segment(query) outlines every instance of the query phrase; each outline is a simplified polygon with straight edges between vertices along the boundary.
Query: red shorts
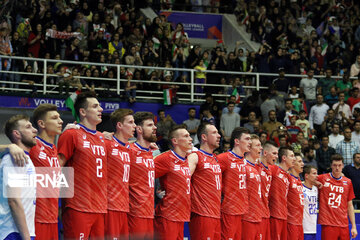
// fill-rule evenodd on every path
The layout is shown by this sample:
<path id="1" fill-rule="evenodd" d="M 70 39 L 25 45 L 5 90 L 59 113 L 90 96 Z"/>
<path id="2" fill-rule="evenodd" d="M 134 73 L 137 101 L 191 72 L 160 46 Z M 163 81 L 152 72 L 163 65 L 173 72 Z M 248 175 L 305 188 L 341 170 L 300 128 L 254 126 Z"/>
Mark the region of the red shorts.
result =
<path id="1" fill-rule="evenodd" d="M 261 224 L 261 229 L 262 239 L 265 240 L 271 240 L 270 223 L 270 218 L 263 218 Z"/>
<path id="2" fill-rule="evenodd" d="M 287 239 L 287 220 L 279 219 L 271 217 L 270 219 L 271 237 L 272 240 L 280 240 Z"/>
<path id="3" fill-rule="evenodd" d="M 346 240 L 350 239 L 350 235 L 349 228 L 347 227 L 340 227 L 323 225 L 321 227 L 321 239 L 324 240 Z"/>
<path id="4" fill-rule="evenodd" d="M 108 210 L 108 212 L 105 216 L 105 238 L 108 239 L 129 239 L 128 221 L 126 212 Z"/>
<path id="5" fill-rule="evenodd" d="M 241 240 L 242 226 L 242 216 L 240 215 L 231 215 L 223 213 L 221 213 L 221 239 L 224 240 L 232 239 L 235 240 Z"/>
<path id="6" fill-rule="evenodd" d="M 65 208 L 62 219 L 63 220 L 64 234 L 64 239 L 88 239 L 88 238 L 100 240 L 100 239 L 104 239 L 104 219 L 105 213 L 94 213 L 82 212 L 75 210 L 71 208 Z"/>
<path id="7" fill-rule="evenodd" d="M 242 233 L 242 239 L 249 240 L 258 240 L 262 239 L 261 232 L 261 222 L 250 222 L 242 220 L 242 229 L 244 229 L 244 231 Z"/>
<path id="8" fill-rule="evenodd" d="M 191 217 L 189 225 L 190 235 L 191 239 L 200 240 L 217 240 L 221 238 L 221 228 L 220 219 L 216 218 L 202 216 L 195 213 L 191 213 Z"/>
<path id="9" fill-rule="evenodd" d="M 154 222 L 152 218 L 142 218 L 134 216 L 128 214 L 128 222 L 129 232 L 130 238 L 139 239 L 153 239 L 154 231 Z"/>
<path id="10" fill-rule="evenodd" d="M 35 230 L 36 240 L 58 240 L 58 223 L 45 223 L 35 222 Z"/>
<path id="11" fill-rule="evenodd" d="M 287 235 L 288 239 L 297 240 L 303 240 L 304 238 L 303 226 L 301 225 L 295 225 L 288 223 L 287 226 Z"/>
<path id="12" fill-rule="evenodd" d="M 172 221 L 162 217 L 156 217 L 154 221 L 154 229 L 156 236 L 155 240 L 156 239 L 165 240 L 183 240 L 184 238 L 184 222 L 180 222 Z"/>

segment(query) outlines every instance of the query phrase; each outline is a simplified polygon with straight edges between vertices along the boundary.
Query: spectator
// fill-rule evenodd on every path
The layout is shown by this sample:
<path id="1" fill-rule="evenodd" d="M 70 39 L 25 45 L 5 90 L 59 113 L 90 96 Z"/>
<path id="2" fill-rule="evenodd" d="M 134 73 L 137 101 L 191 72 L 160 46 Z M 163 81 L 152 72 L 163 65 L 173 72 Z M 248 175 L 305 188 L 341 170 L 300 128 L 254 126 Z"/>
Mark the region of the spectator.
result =
<path id="1" fill-rule="evenodd" d="M 292 100 L 290 99 L 285 99 L 285 109 L 279 112 L 278 115 L 278 121 L 282 123 L 286 126 L 289 126 L 290 124 L 290 118 L 293 116 L 297 116 L 298 114 L 298 112 L 294 110 L 293 109 Z"/>
<path id="2" fill-rule="evenodd" d="M 82 54 L 83 52 L 79 47 L 80 40 L 76 37 L 77 38 L 72 39 L 71 44 L 66 48 L 65 55 L 67 60 L 76 61 L 81 61 L 82 59 Z"/>
<path id="3" fill-rule="evenodd" d="M 275 110 L 270 110 L 268 113 L 268 117 L 269 121 L 263 123 L 263 130 L 267 132 L 267 134 L 273 136 L 273 137 L 277 137 L 277 129 L 278 131 L 279 127 L 283 127 L 282 123 L 276 121 L 276 114 Z"/>
<path id="4" fill-rule="evenodd" d="M 286 77 L 285 79 L 285 69 L 283 68 L 279 68 L 278 71 L 279 75 L 278 78 L 274 79 L 273 82 L 274 86 L 275 85 L 276 90 L 282 92 L 283 95 L 286 95 L 288 93 L 290 85 L 290 79 L 289 81 Z"/>
<path id="5" fill-rule="evenodd" d="M 355 64 L 354 62 L 351 66 L 350 73 L 350 77 L 355 77 L 359 75 L 360 71 L 360 56 L 359 54 L 356 58 Z"/>
<path id="6" fill-rule="evenodd" d="M 329 108 L 329 107 L 327 104 L 323 103 L 323 96 L 319 94 L 316 98 L 317 102 L 316 105 L 315 105 L 311 108 L 309 118 L 310 128 L 312 132 L 312 134 L 316 134 L 320 139 L 323 133 L 323 132 L 321 129 L 322 122 L 323 122 Z"/>
<path id="7" fill-rule="evenodd" d="M 263 92 L 261 96 L 263 102 L 260 106 L 262 118 L 264 123 L 268 121 L 269 121 L 268 115 L 269 117 L 269 112 L 272 111 L 276 112 L 277 109 L 279 109 L 279 106 L 275 99 L 270 99 L 270 97 L 268 93 L 267 92 Z M 269 132 L 268 134 L 270 134 Z"/>
<path id="8" fill-rule="evenodd" d="M 296 115 L 288 117 L 290 118 L 290 124 L 287 126 L 286 126 L 289 136 L 290 134 L 290 140 L 289 138 L 290 144 L 296 142 L 297 134 L 302 131 L 300 127 L 296 126 L 297 117 L 298 116 L 294 116 Z"/>
<path id="9" fill-rule="evenodd" d="M 354 86 L 351 90 L 351 94 L 348 99 L 347 102 L 350 107 L 351 111 L 353 108 L 353 106 L 360 102 L 360 98 L 358 97 L 359 91 L 359 89 L 355 87 Z"/>
<path id="10" fill-rule="evenodd" d="M 332 134 L 331 133 L 331 129 L 334 123 L 338 124 L 342 129 L 342 122 L 339 120 L 335 118 L 335 113 L 333 109 L 329 109 L 328 108 L 327 113 L 324 117 L 324 121 L 322 123 L 321 127 L 321 131 L 326 135 Z"/>
<path id="11" fill-rule="evenodd" d="M 0 27 L 0 55 L 11 56 L 13 51 L 11 43 L 9 36 L 9 32 L 7 28 L 5 27 Z M 0 71 L 9 71 L 11 67 L 11 59 L 4 58 L 0 58 Z M 0 73 L 0 80 L 3 81 L 7 81 L 7 74 L 5 73 Z M 5 88 L 5 83 L 1 83 L 1 87 L 4 88 Z"/>
<path id="12" fill-rule="evenodd" d="M 133 78 L 133 73 L 129 70 L 128 69 L 126 76 L 127 74 L 127 81 L 126 85 L 125 90 L 126 97 L 130 103 L 132 103 L 136 102 L 136 94 L 137 84 L 135 82 L 131 81 Z"/>
<path id="13" fill-rule="evenodd" d="M 215 124 L 219 126 L 221 109 L 219 104 L 217 102 L 212 95 L 213 94 L 206 93 L 205 97 L 205 101 L 200 107 L 200 118 L 202 121 L 203 110 L 208 108 L 211 113 L 211 118 L 213 117 L 215 120 L 216 121 L 212 124 Z M 210 117 L 210 115 L 207 116 Z"/>
<path id="14" fill-rule="evenodd" d="M 317 87 L 322 95 L 326 97 L 329 93 L 330 95 L 330 89 L 334 86 L 336 85 L 336 80 L 330 76 L 332 76 L 332 71 L 329 67 L 325 72 L 325 77 L 320 79 Z"/>
<path id="15" fill-rule="evenodd" d="M 207 122 L 214 125 L 216 124 L 216 120 L 214 116 L 213 116 L 211 111 L 210 110 L 210 106 L 207 106 L 203 108 L 202 115 L 203 117 L 201 119 L 201 123 L 203 122 Z"/>
<path id="16" fill-rule="evenodd" d="M 329 137 L 325 135 L 322 138 L 321 147 L 317 150 L 316 151 L 316 161 L 318 165 L 318 170 L 320 174 L 329 172 L 330 170 L 330 163 L 331 165 L 330 159 L 332 155 L 336 153 L 335 149 L 329 146 Z"/>
<path id="17" fill-rule="evenodd" d="M 231 95 L 228 101 L 228 102 L 232 102 L 236 104 L 235 105 L 233 112 L 239 114 L 241 109 L 241 108 L 237 106 L 236 101 L 236 96 L 232 95 Z M 227 106 L 222 109 L 222 114 L 227 113 L 228 113 L 228 109 Z"/>
<path id="18" fill-rule="evenodd" d="M 355 121 L 354 124 L 353 128 L 354 130 L 352 132 L 352 140 L 358 144 L 360 147 L 360 121 Z"/>
<path id="19" fill-rule="evenodd" d="M 312 105 L 316 98 L 316 94 L 317 90 L 316 87 L 318 82 L 317 79 L 313 78 L 314 74 L 314 70 L 310 69 L 307 74 L 307 78 L 305 78 L 301 79 L 300 84 L 300 91 L 305 94 L 309 107 Z"/>
<path id="20" fill-rule="evenodd" d="M 344 136 L 340 134 L 339 135 L 340 129 L 340 125 L 335 123 L 332 127 L 331 132 L 332 132 L 329 136 L 329 146 L 335 149 L 338 143 L 344 139 Z"/>
<path id="21" fill-rule="evenodd" d="M 345 94 L 345 101 L 347 101 L 349 97 L 349 93 L 352 87 L 352 83 L 350 82 L 348 73 L 344 73 L 342 80 L 338 80 L 336 84 L 337 89 L 339 94 L 341 92 Z"/>
<path id="22" fill-rule="evenodd" d="M 20 39 L 19 34 L 18 32 L 14 32 L 13 35 L 11 43 L 13 51 L 12 54 L 14 56 L 24 56 L 25 51 L 24 48 L 23 44 Z M 24 65 L 22 60 L 14 59 L 12 60 L 11 69 L 12 71 L 19 72 L 23 69 L 24 69 Z M 18 74 L 10 74 L 10 81 L 20 82 L 21 80 L 21 76 Z M 18 88 L 18 84 L 14 87 Z M 13 87 L 11 84 L 10 87 Z"/>
<path id="23" fill-rule="evenodd" d="M 93 40 L 89 40 L 89 44 L 88 42 L 90 52 L 91 60 L 95 62 L 100 58 L 100 55 L 104 53 L 104 54 L 108 52 L 108 44 L 104 37 L 105 29 L 103 28 L 99 28 L 97 32 L 95 33 L 94 38 Z"/>
<path id="24" fill-rule="evenodd" d="M 221 115 L 220 126 L 220 132 L 226 142 L 230 142 L 232 132 L 236 127 L 240 127 L 240 116 L 238 113 L 234 113 L 235 102 L 229 102 L 227 106 L 228 110 L 228 113 L 224 113 Z"/>
<path id="25" fill-rule="evenodd" d="M 183 121 L 183 125 L 184 123 L 187 127 L 187 130 L 190 134 L 193 140 L 193 143 L 194 145 L 197 144 L 198 140 L 195 143 L 195 139 L 197 131 L 197 130 L 200 124 L 200 120 L 196 118 L 195 119 L 196 113 L 196 109 L 194 108 L 189 108 L 188 110 L 188 114 L 189 118 L 188 119 Z"/>
<path id="26" fill-rule="evenodd" d="M 296 120 L 296 121 L 295 125 L 299 127 L 301 127 L 300 128 L 304 134 L 304 137 L 307 138 L 309 137 L 310 133 L 310 124 L 308 120 L 304 118 L 306 118 L 306 112 L 303 110 L 301 110 L 299 114 L 300 118 L 301 119 Z"/>
<path id="27" fill-rule="evenodd" d="M 256 113 L 254 112 L 250 112 L 248 116 L 248 122 L 244 124 L 244 127 L 250 130 L 250 133 L 254 133 L 254 122 L 257 121 L 256 117 Z"/>
<path id="28" fill-rule="evenodd" d="M 296 142 L 292 143 L 291 146 L 295 154 L 296 153 L 301 154 L 302 152 L 302 143 L 304 139 L 304 133 L 302 132 L 298 132 L 296 139 Z"/>
<path id="29" fill-rule="evenodd" d="M 304 161 L 304 166 L 309 165 L 317 167 L 317 162 L 315 158 L 315 153 L 314 149 L 313 149 L 309 147 L 303 149 Z"/>
<path id="30" fill-rule="evenodd" d="M 359 146 L 356 142 L 352 140 L 352 133 L 350 128 L 349 127 L 345 127 L 344 132 L 344 139 L 339 142 L 336 146 L 336 152 L 341 155 L 343 156 L 345 164 L 351 164 L 353 155 L 360 152 Z"/>
<path id="31" fill-rule="evenodd" d="M 45 38 L 44 34 L 42 32 L 42 26 L 41 24 L 37 24 L 36 26 L 36 30 L 35 31 L 31 31 L 27 40 L 28 46 L 28 52 L 33 54 L 34 57 L 37 58 L 39 57 L 39 53 L 41 53 L 41 55 L 45 46 L 45 41 L 44 43 Z"/>
<path id="32" fill-rule="evenodd" d="M 337 119 L 341 120 L 343 117 L 343 113 L 347 119 L 351 118 L 352 117 L 352 113 L 349 105 L 345 103 L 345 93 L 339 93 L 338 96 L 339 101 L 332 106 L 332 110 L 333 108 L 335 111 L 335 115 L 336 119 Z"/>
<path id="33" fill-rule="evenodd" d="M 197 84 L 201 84 L 196 86 L 196 93 L 203 93 L 204 91 L 204 86 L 206 83 L 206 73 L 204 72 L 206 69 L 205 64 L 204 66 L 204 61 L 203 59 L 199 59 L 197 64 L 194 69 L 197 70 L 195 74 L 195 81 Z M 200 97 L 199 95 L 198 97 Z"/>
<path id="34" fill-rule="evenodd" d="M 165 111 L 162 109 L 161 108 L 158 112 L 159 119 L 157 123 L 156 124 L 157 129 L 156 131 L 158 138 L 157 144 L 159 144 L 160 150 L 162 152 L 167 151 L 169 148 L 168 136 L 170 129 L 176 125 L 176 124 L 169 113 L 166 117 Z"/>
<path id="35" fill-rule="evenodd" d="M 340 93 L 338 95 L 337 91 L 336 86 L 334 86 L 330 88 L 330 92 L 329 94 L 325 96 L 325 101 L 329 106 L 330 107 L 332 108 L 334 105 L 335 104 L 339 101 L 339 97 L 338 96 Z M 345 98 L 345 94 L 343 93 L 344 94 L 344 98 Z"/>
<path id="36" fill-rule="evenodd" d="M 289 97 L 290 99 L 295 100 L 293 99 L 298 99 L 299 97 L 299 95 L 297 91 L 297 87 L 296 86 L 292 86 L 290 90 Z"/>
<path id="37" fill-rule="evenodd" d="M 343 170 L 344 175 L 348 178 L 351 179 L 354 190 L 355 198 L 356 202 L 354 202 L 357 207 L 358 210 L 360 206 L 360 161 L 360 152 L 359 154 L 358 152 L 353 155 L 353 163 L 351 164 L 346 165 Z"/>

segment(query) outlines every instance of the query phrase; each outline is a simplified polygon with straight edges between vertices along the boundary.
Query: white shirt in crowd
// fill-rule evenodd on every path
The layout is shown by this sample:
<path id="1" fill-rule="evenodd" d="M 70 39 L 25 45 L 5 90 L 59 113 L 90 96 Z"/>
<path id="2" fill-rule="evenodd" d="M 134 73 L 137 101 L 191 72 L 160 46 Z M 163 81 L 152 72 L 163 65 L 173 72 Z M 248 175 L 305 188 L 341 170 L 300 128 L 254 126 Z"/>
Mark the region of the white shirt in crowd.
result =
<path id="1" fill-rule="evenodd" d="M 340 112 L 344 112 L 346 118 L 352 118 L 352 113 L 350 109 L 350 106 L 349 105 L 345 103 L 344 105 L 340 105 L 338 110 L 338 114 L 335 117 L 340 120 L 342 119 L 342 115 L 341 117 Z M 335 110 L 339 104 L 339 102 L 337 103 L 335 103 L 332 107 L 333 110 Z"/>
<path id="2" fill-rule="evenodd" d="M 360 133 L 356 133 L 356 131 L 354 131 L 352 132 L 352 136 L 351 140 L 355 142 L 360 146 Z"/>
<path id="3" fill-rule="evenodd" d="M 339 134 L 336 137 L 334 134 L 330 134 L 329 137 L 329 146 L 335 149 L 336 149 L 336 145 L 341 141 L 344 140 L 344 136 Z"/>
<path id="4" fill-rule="evenodd" d="M 326 116 L 328 108 L 330 107 L 326 104 L 324 103 L 320 105 L 317 104 L 315 105 L 311 108 L 309 117 L 310 129 L 312 129 L 314 128 L 314 124 L 319 125 L 321 125 L 324 120 L 325 115 Z"/>

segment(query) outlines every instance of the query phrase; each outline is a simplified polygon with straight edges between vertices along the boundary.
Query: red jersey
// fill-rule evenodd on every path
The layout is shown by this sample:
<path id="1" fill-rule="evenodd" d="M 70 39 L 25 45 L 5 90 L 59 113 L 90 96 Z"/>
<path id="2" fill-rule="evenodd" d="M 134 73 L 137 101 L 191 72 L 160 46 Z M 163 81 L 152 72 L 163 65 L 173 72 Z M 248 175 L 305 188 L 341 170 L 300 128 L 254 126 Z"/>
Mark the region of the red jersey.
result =
<path id="1" fill-rule="evenodd" d="M 289 178 L 289 182 L 290 182 L 288 195 L 287 200 L 288 215 L 287 219 L 288 223 L 292 224 L 293 225 L 302 225 L 303 219 L 304 202 L 303 185 L 300 179 L 291 174 L 290 174 Z"/>
<path id="2" fill-rule="evenodd" d="M 231 215 L 241 215 L 247 212 L 248 208 L 248 199 L 246 179 L 246 172 L 244 158 L 238 155 L 231 151 L 220 154 L 217 158 L 220 165 L 222 174 L 222 192 L 223 200 L 221 206 L 221 212 Z"/>
<path id="3" fill-rule="evenodd" d="M 107 159 L 107 173 L 108 177 L 107 181 L 108 207 L 109 210 L 116 211 L 129 212 L 129 184 L 130 164 L 130 160 L 132 151 L 130 149 L 128 144 L 122 142 L 114 136 L 112 140 L 106 140 L 106 146 L 108 158 Z"/>
<path id="4" fill-rule="evenodd" d="M 154 196 L 155 170 L 153 157 L 152 152 L 149 148 L 145 148 L 141 146 L 137 142 L 130 144 L 130 147 L 133 151 L 134 157 L 131 158 L 131 167 L 129 182 L 129 214 L 136 217 L 143 218 L 154 218 Z"/>
<path id="5" fill-rule="evenodd" d="M 249 207 L 247 213 L 243 215 L 242 219 L 249 222 L 261 222 L 262 220 L 263 214 L 261 186 L 261 178 L 259 173 L 256 168 L 254 163 L 247 161 L 246 166 L 246 177 L 247 187 L 248 197 Z"/>
<path id="6" fill-rule="evenodd" d="M 261 195 L 263 211 L 262 210 L 263 216 L 263 218 L 270 218 L 269 203 L 269 192 L 271 184 L 272 178 L 272 174 L 268 167 L 266 166 L 261 162 L 259 163 L 261 164 L 257 164 L 256 167 L 260 175 L 261 179 Z"/>
<path id="7" fill-rule="evenodd" d="M 287 198 L 289 187 L 289 174 L 281 168 L 280 167 L 275 165 L 272 165 L 268 167 L 272 173 L 272 180 L 269 195 L 269 204 L 270 216 L 276 218 L 284 220 L 287 220 Z"/>
<path id="8" fill-rule="evenodd" d="M 199 215 L 203 216 L 216 218 L 220 218 L 221 192 L 221 181 L 222 179 L 220 166 L 216 160 L 215 156 L 202 150 L 194 152 L 198 155 L 198 161 L 196 169 L 191 178 L 191 211 Z"/>
<path id="9" fill-rule="evenodd" d="M 155 209 L 155 215 L 160 216 L 172 221 L 179 222 L 183 222 L 190 221 L 190 197 L 191 175 L 188 160 L 180 156 L 172 150 L 171 150 L 158 156 L 154 159 L 155 167 L 155 178 L 159 178 L 162 189 L 165 190 L 165 195 Z"/>
<path id="10" fill-rule="evenodd" d="M 60 169 L 60 165 L 58 160 L 58 156 L 57 150 L 55 145 L 47 142 L 39 137 L 36 137 L 36 146 L 32 147 L 29 153 L 31 159 L 35 167 L 51 167 Z M 58 223 L 58 198 L 37 198 L 36 203 L 35 222 L 44 223 Z"/>
<path id="11" fill-rule="evenodd" d="M 65 206 L 81 212 L 102 213 L 107 213 L 107 161 L 106 148 L 103 134 L 94 130 L 89 129 L 79 123 L 80 129 L 74 129 L 66 130 L 60 137 L 58 143 L 58 153 L 63 155 L 67 161 L 65 166 L 74 168 L 74 197 L 70 198 L 64 199 Z"/>
<path id="12" fill-rule="evenodd" d="M 341 227 L 348 227 L 348 202 L 355 198 L 353 187 L 351 180 L 345 177 L 335 178 L 331 173 L 327 173 L 318 176 L 318 181 L 322 183 L 323 187 L 319 189 L 319 210 L 318 223 L 322 225 L 334 226 Z"/>

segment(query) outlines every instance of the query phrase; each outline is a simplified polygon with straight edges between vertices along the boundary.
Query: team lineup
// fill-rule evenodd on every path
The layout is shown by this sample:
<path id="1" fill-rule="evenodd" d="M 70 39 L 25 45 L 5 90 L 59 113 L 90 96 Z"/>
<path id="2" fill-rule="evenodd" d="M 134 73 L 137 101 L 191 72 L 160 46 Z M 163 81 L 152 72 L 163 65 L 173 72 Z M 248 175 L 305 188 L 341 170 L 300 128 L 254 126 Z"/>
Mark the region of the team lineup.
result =
<path id="1" fill-rule="evenodd" d="M 95 127 L 102 122 L 102 109 L 94 93 L 84 92 L 79 94 L 75 102 L 75 109 L 80 119 L 79 123 L 62 129 L 63 122 L 55 105 L 43 104 L 35 109 L 32 120 L 34 127 L 27 116 L 17 115 L 10 118 L 5 124 L 5 133 L 13 144 L 0 146 L 1 150 L 9 149 L 2 158 L 0 166 L 1 190 L 10 188 L 4 183 L 3 168 L 8 167 L 23 167 L 28 172 L 35 172 L 37 167 L 72 167 L 74 171 L 74 197 L 62 199 L 60 212 L 64 239 L 156 239 L 177 240 L 184 239 L 184 223 L 189 222 L 190 238 L 197 240 L 241 240 L 309 240 L 316 239 L 316 225 L 321 224 L 321 239 L 332 240 L 356 238 L 357 234 L 354 210 L 352 201 L 355 197 L 351 180 L 343 176 L 344 158 L 338 154 L 331 155 L 331 172 L 318 176 L 316 167 L 304 165 L 302 158 L 289 147 L 278 148 L 271 140 L 262 145 L 257 135 L 251 134 L 247 128 L 238 127 L 233 130 L 230 141 L 231 150 L 218 155 L 212 154 L 219 146 L 221 137 L 216 127 L 209 123 L 202 123 L 196 132 L 201 146 L 197 150 L 192 143 L 192 139 L 185 125 L 177 125 L 169 130 L 170 150 L 154 157 L 153 153 L 156 148 L 156 127 L 153 114 L 149 112 L 134 112 L 130 109 L 117 109 L 109 116 L 115 131 L 112 135 L 98 132 Z M 21 198 L 0 198 L 0 239 L 45 239 L 58 239 L 59 198 L 37 198 L 36 189 L 21 189 Z M 162 197 L 155 207 L 155 194 Z M 157 189 L 155 179 L 159 179 L 160 189 Z M 135 137 L 136 141 L 129 144 L 128 140 Z M 59 134 L 59 139 L 55 147 L 55 139 Z M 299 180 L 302 174 L 304 181 Z"/>

